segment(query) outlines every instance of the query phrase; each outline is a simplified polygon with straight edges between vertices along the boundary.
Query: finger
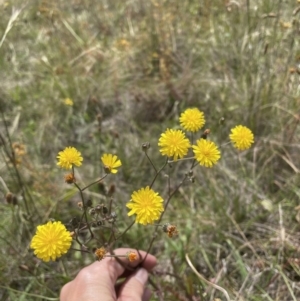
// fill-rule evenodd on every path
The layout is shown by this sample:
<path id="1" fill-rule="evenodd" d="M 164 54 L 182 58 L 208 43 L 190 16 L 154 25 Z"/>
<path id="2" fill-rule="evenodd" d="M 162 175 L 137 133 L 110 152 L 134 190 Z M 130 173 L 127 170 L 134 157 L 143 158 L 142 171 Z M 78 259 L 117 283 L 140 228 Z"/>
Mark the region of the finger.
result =
<path id="1" fill-rule="evenodd" d="M 120 277 L 124 277 L 126 278 L 128 277 L 135 272 L 135 270 L 141 267 L 145 268 L 147 271 L 151 271 L 153 268 L 157 263 L 156 259 L 153 255 L 145 253 L 146 252 L 139 250 L 135 250 L 137 251 L 132 251 L 130 252 L 135 252 L 137 254 L 137 258 L 134 262 L 133 264 L 128 261 L 124 263 L 124 259 L 121 263 L 119 258 L 117 259 L 120 263 L 125 269 L 125 270 Z"/>
<path id="2" fill-rule="evenodd" d="M 126 265 L 132 268 L 137 267 L 142 261 L 142 266 L 148 270 L 151 270 L 156 264 L 156 258 L 152 255 L 148 254 L 143 251 L 139 251 L 140 256 L 133 262 L 129 262 L 127 258 L 123 257 L 118 258 L 124 265 L 123 267 L 114 257 L 107 257 L 100 261 L 95 262 L 81 270 L 73 281 L 64 286 L 60 296 L 62 301 L 71 300 L 71 296 L 82 296 L 82 300 L 98 300 L 96 296 L 99 294 L 107 296 L 107 300 L 115 300 L 115 290 L 114 286 L 118 277 L 124 273 Z M 115 255 L 126 255 L 127 252 L 132 251 L 132 249 L 121 248 L 114 251 Z"/>
<path id="3" fill-rule="evenodd" d="M 142 298 L 142 301 L 149 301 L 152 294 L 151 290 L 149 288 L 145 288 L 144 291 Z"/>
<path id="4" fill-rule="evenodd" d="M 73 281 L 72 281 L 68 283 L 63 286 L 60 293 L 60 300 L 67 300 L 67 296 L 68 296 L 73 285 Z"/>
<path id="5" fill-rule="evenodd" d="M 129 277 L 120 290 L 119 295 L 117 300 L 120 301 L 141 301 L 144 294 L 144 289 L 146 282 L 147 284 L 148 277 L 148 273 L 146 269 L 142 268 L 139 268 L 133 275 Z"/>
<path id="6" fill-rule="evenodd" d="M 114 285 L 116 281 L 125 271 L 126 267 L 131 268 L 137 267 L 138 265 L 142 263 L 142 267 L 149 271 L 155 266 L 157 262 L 155 256 L 148 254 L 144 251 L 139 251 L 136 261 L 131 262 L 125 257 L 118 257 L 118 261 L 113 257 L 106 257 L 102 260 L 100 262 L 96 262 L 92 264 L 88 267 L 91 272 L 99 278 L 103 282 L 110 282 Z M 125 255 L 133 249 L 121 248 L 115 250 L 114 253 L 116 255 Z"/>
<path id="7" fill-rule="evenodd" d="M 147 287 L 145 289 L 144 287 L 144 291 L 141 299 L 143 301 L 149 301 L 151 297 L 152 293 L 152 291 Z M 118 297 L 119 296 L 120 296 L 121 289 L 123 288 L 125 281 L 121 282 L 123 283 L 117 283 L 119 284 L 115 285 L 115 289 Z"/>
<path id="8" fill-rule="evenodd" d="M 125 267 L 132 268 L 136 267 L 141 264 L 141 266 L 145 268 L 146 270 L 151 271 L 153 268 L 157 263 L 156 257 L 144 251 L 140 250 L 134 250 L 127 248 L 119 248 L 121 249 L 116 249 L 114 252 L 115 255 L 125 255 L 129 252 L 135 252 L 137 255 L 137 259 L 131 262 L 125 257 L 118 257 L 118 260 L 123 266 L 125 270 Z M 102 261 L 110 260 L 109 259 L 111 258 L 107 257 Z"/>

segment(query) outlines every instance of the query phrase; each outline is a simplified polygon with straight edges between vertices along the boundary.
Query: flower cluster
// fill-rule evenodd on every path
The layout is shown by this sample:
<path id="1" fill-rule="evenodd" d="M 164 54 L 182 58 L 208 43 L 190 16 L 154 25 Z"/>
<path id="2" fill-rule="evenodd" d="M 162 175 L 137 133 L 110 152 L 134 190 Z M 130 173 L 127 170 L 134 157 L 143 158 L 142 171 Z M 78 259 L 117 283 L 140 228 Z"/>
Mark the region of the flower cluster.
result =
<path id="1" fill-rule="evenodd" d="M 210 132 L 207 128 L 196 142 L 195 144 L 191 145 L 190 141 L 186 137 L 184 132 L 180 130 L 168 129 L 162 133 L 158 143 L 159 148 L 162 155 L 167 157 L 176 161 L 183 158 L 187 155 L 190 148 L 192 148 L 194 154 L 193 158 L 197 160 L 200 165 L 206 167 L 213 167 L 221 157 L 220 151 L 217 146 L 213 141 L 209 141 L 207 137 Z M 184 130 L 194 133 L 201 129 L 205 123 L 204 113 L 196 108 L 189 108 L 182 113 L 179 118 L 180 124 Z M 245 150 L 251 147 L 254 141 L 254 136 L 251 130 L 244 126 L 239 125 L 232 129 L 229 137 L 234 147 L 240 150 Z"/>
<path id="2" fill-rule="evenodd" d="M 190 141 L 186 138 L 185 133 L 180 130 L 167 129 L 164 133 L 162 133 L 158 143 L 162 155 L 171 158 L 175 161 L 179 158 L 181 159 L 187 155 L 190 148 L 192 147 L 194 154 L 194 158 L 198 161 L 200 165 L 207 167 L 211 167 L 216 164 L 220 157 L 220 152 L 218 148 L 215 143 L 206 139 L 202 138 L 196 141 L 196 145 L 191 145 Z M 188 109 L 182 113 L 179 119 L 180 123 L 184 130 L 189 131 L 195 133 L 203 127 L 205 123 L 205 118 L 203 112 L 196 108 L 191 108 L 193 109 Z M 204 133 L 210 133 L 207 129 Z M 203 137 L 207 137 L 207 134 L 203 136 Z"/>
<path id="3" fill-rule="evenodd" d="M 64 150 L 59 152 L 57 158 L 58 160 L 57 165 L 65 169 L 70 169 L 74 168 L 74 166 L 80 167 L 82 164 L 83 159 L 80 152 L 74 147 L 66 147 Z M 110 154 L 105 153 L 101 158 L 102 164 L 103 162 L 105 172 L 108 173 L 112 173 L 114 174 L 118 172 L 117 168 L 121 166 L 122 164 L 121 162 L 116 155 Z M 66 182 L 70 182 L 70 175 L 66 175 Z"/>
<path id="4" fill-rule="evenodd" d="M 142 149 L 156 171 L 156 175 L 151 185 L 132 191 L 131 198 L 126 204 L 129 216 L 135 215 L 135 222 L 144 225 L 152 224 L 157 221 L 156 228 L 157 229 L 170 199 L 174 192 L 170 193 L 165 203 L 163 198 L 152 187 L 159 173 L 168 163 L 191 159 L 193 163 L 189 172 L 185 174 L 186 179 L 193 180 L 193 168 L 198 164 L 204 167 L 211 168 L 218 163 L 221 157 L 220 151 L 216 143 L 208 139 L 211 130 L 206 129 L 196 138 L 197 132 L 202 129 L 205 124 L 205 114 L 197 108 L 189 108 L 180 115 L 179 122 L 182 129 L 167 129 L 163 132 L 158 140 L 158 145 L 161 155 L 167 157 L 164 167 L 158 170 L 147 155 L 151 143 L 143 143 Z M 110 205 L 100 203 L 93 205 L 91 199 L 85 200 L 83 191 L 96 183 L 101 187 L 103 179 L 110 174 L 116 174 L 122 163 L 118 156 L 110 153 L 104 153 L 100 158 L 103 164 L 104 174 L 101 178 L 83 188 L 77 182 L 75 176 L 75 167 L 81 167 L 83 160 L 81 154 L 75 147 L 69 146 L 57 154 L 57 165 L 64 169 L 71 170 L 64 178 L 66 183 L 73 184 L 79 190 L 81 198 L 78 206 L 84 213 L 79 221 L 74 217 L 68 225 L 73 230 L 69 231 L 61 222 L 48 222 L 47 224 L 38 226 L 36 233 L 32 239 L 30 247 L 34 250 L 35 255 L 44 261 L 55 260 L 63 255 L 70 249 L 73 237 L 82 247 L 86 248 L 85 242 L 81 243 L 80 231 L 89 231 L 91 239 L 94 238 L 93 228 L 104 227 L 112 231 L 111 237 L 118 237 L 113 231 L 118 228 L 114 225 L 117 219 L 117 213 L 111 210 L 115 188 L 114 183 L 105 193 L 110 200 Z M 229 138 L 235 148 L 241 151 L 248 149 L 254 142 L 254 136 L 251 130 L 241 124 L 232 129 Z M 110 254 L 108 246 L 111 242 L 103 247 L 98 248 L 93 252 L 98 260 L 108 257 L 115 257 L 116 255 Z M 165 223 L 161 229 L 171 238 L 178 235 L 177 227 L 169 223 Z M 126 258 L 131 262 L 137 260 L 137 253 L 131 251 L 124 255 L 118 255 Z M 191 157 L 185 157 L 190 153 Z"/>
<path id="5" fill-rule="evenodd" d="M 35 235 L 32 239 L 30 247 L 33 249 L 37 257 L 45 261 L 54 260 L 67 252 L 70 248 L 72 239 L 71 234 L 61 222 L 49 222 L 45 225 L 41 225 L 37 227 L 37 231 Z M 66 147 L 64 150 L 59 152 L 57 158 L 58 160 L 57 165 L 65 169 L 72 169 L 71 173 L 65 175 L 65 182 L 69 184 L 76 184 L 76 179 L 74 173 L 74 166 L 78 167 L 82 165 L 83 158 L 78 150 L 74 147 Z M 116 155 L 110 154 L 104 154 L 101 158 L 104 167 L 105 173 L 117 173 L 117 168 L 123 165 Z M 106 250 L 102 248 L 95 250 L 96 257 L 100 260 L 104 257 Z M 81 203 L 81 208 L 89 205 Z"/>

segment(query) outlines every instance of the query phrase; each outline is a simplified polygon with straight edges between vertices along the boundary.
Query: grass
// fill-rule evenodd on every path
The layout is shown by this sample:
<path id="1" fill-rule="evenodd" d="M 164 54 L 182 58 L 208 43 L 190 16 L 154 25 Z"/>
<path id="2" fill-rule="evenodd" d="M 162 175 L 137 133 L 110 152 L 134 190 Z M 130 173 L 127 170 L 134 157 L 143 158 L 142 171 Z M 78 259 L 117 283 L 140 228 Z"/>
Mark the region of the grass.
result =
<path id="1" fill-rule="evenodd" d="M 172 0 L 142 1 L 105 1 L 83 0 L 31 1 L 26 4 L 21 0 L 1 2 L 0 43 L 1 171 L 0 236 L 1 242 L 0 265 L 0 300 L 57 300 L 61 286 L 75 277 L 79 269 L 94 260 L 90 255 L 70 252 L 59 261 L 45 264 L 35 258 L 29 244 L 37 226 L 52 217 L 65 223 L 78 214 L 77 203 L 80 199 L 77 191 L 64 184 L 62 171 L 56 167 L 56 153 L 71 144 L 82 152 L 85 164 L 78 170 L 78 182 L 88 184 L 101 174 L 100 156 L 105 152 L 117 153 L 124 165 L 116 177 L 108 177 L 103 186 L 94 186 L 85 195 L 96 202 L 108 202 L 102 191 L 115 184 L 116 190 L 114 197 L 120 232 L 132 221 L 123 205 L 129 200 L 131 192 L 150 183 L 155 173 L 141 150 L 141 143 L 150 141 L 149 157 L 159 166 L 165 160 L 159 155 L 157 140 L 166 127 L 178 127 L 178 117 L 186 107 L 197 106 L 205 113 L 207 127 L 211 129 L 210 138 L 220 146 L 223 159 L 212 169 L 194 168 L 195 183 L 182 186 L 172 199 L 163 220 L 176 224 L 180 233 L 174 240 L 158 235 L 151 252 L 158 257 L 160 263 L 151 277 L 154 300 L 226 300 L 222 292 L 206 282 L 203 278 L 225 289 L 231 300 L 296 300 L 300 298 L 299 271 L 299 154 L 299 8 L 296 0 L 218 1 Z M 238 154 L 228 143 L 229 129 L 238 124 L 247 125 L 255 133 L 255 145 L 248 151 Z M 117 245 L 148 249 L 152 228 L 135 225 Z M 172 188 L 181 180 L 188 167 L 183 163 L 166 170 L 155 183 L 155 189 L 166 197 L 168 185 L 165 175 L 169 173 Z M 12 156 L 12 144 L 17 142 L 26 145 L 26 153 L 17 167 L 8 161 Z M 15 205 L 7 203 L 7 192 L 11 192 L 17 201 Z M 64 98 L 72 98 L 74 106 L 65 106 Z M 187 253 L 200 278 L 186 261 Z"/>

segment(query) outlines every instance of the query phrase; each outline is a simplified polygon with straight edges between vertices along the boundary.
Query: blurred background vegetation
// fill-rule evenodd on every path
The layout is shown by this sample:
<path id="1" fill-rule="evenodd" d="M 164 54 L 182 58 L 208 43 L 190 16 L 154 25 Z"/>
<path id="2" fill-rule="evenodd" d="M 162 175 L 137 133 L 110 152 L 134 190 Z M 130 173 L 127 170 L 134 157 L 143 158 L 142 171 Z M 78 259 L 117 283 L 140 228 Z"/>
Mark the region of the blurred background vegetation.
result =
<path id="1" fill-rule="evenodd" d="M 160 263 L 151 277 L 153 300 L 226 300 L 223 294 L 197 277 L 184 259 L 186 252 L 202 277 L 224 288 L 233 300 L 300 300 L 299 221 L 299 177 L 300 63 L 300 1 L 292 0 L 110 0 L 0 1 L 0 85 L 1 131 L 0 188 L 0 300 L 58 300 L 60 288 L 74 277 L 81 267 L 92 262 L 95 258 L 72 251 L 56 262 L 41 263 L 28 247 L 37 225 L 52 218 L 68 223 L 71 218 L 80 214 L 77 204 L 80 199 L 75 189 L 64 183 L 64 172 L 56 166 L 56 154 L 67 146 L 75 146 L 84 156 L 83 166 L 77 170 L 78 183 L 88 184 L 103 173 L 100 157 L 104 152 L 116 153 L 124 163 L 117 176 L 109 176 L 103 184 L 92 187 L 86 194 L 94 202 L 107 202 L 105 191 L 115 184 L 114 205 L 121 231 L 134 219 L 128 217 L 125 205 L 133 191 L 151 183 L 154 172 L 141 149 L 141 143 L 150 141 L 149 155 L 158 167 L 164 160 L 159 153 L 157 143 L 159 136 L 168 127 L 178 127 L 179 114 L 187 107 L 197 107 L 206 114 L 206 127 L 211 129 L 210 138 L 221 147 L 222 157 L 218 165 L 209 170 L 199 166 L 194 170 L 195 182 L 183 186 L 173 198 L 163 220 L 175 224 L 180 232 L 178 238 L 170 239 L 162 233 L 156 238 L 152 253 L 158 257 Z M 249 151 L 238 153 L 228 142 L 229 129 L 240 123 L 252 129 L 255 135 L 255 144 Z M 135 225 L 116 245 L 147 249 L 154 228 Z M 166 170 L 174 187 L 188 169 L 182 162 Z M 167 194 L 167 178 L 162 174 L 155 183 L 155 189 L 163 196 Z M 66 99 L 71 99 L 74 105 L 67 105 Z"/>

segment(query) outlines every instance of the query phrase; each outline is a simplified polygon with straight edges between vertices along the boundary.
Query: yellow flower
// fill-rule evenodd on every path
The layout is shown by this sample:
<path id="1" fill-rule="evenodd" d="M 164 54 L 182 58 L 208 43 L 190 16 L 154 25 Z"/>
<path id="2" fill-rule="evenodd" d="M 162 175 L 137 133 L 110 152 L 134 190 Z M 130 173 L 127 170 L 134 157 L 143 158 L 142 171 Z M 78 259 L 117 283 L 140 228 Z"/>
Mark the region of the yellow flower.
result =
<path id="1" fill-rule="evenodd" d="M 181 126 L 187 131 L 193 132 L 197 132 L 199 130 L 204 126 L 205 122 L 204 113 L 198 109 L 196 108 L 189 108 L 184 111 L 179 118 Z"/>
<path id="2" fill-rule="evenodd" d="M 220 152 L 214 142 L 204 139 L 200 138 L 202 139 L 197 140 L 197 145 L 193 145 L 193 151 L 195 155 L 196 160 L 198 161 L 200 165 L 207 167 L 212 167 L 220 158 Z"/>
<path id="3" fill-rule="evenodd" d="M 38 226 L 37 231 L 35 235 L 32 239 L 30 246 L 34 250 L 34 254 L 39 258 L 46 262 L 48 262 L 50 259 L 54 261 L 56 258 L 60 257 L 68 251 L 71 245 L 72 238 L 70 233 L 61 222 L 53 222 L 53 224 L 50 220 L 47 224 Z"/>
<path id="4" fill-rule="evenodd" d="M 142 188 L 138 191 L 134 191 L 131 196 L 131 200 L 125 205 L 131 210 L 127 215 L 130 216 L 136 213 L 136 222 L 144 225 L 148 224 L 152 224 L 154 221 L 159 219 L 160 215 L 164 210 L 163 205 L 163 199 L 159 195 L 159 194 L 154 191 L 148 186 L 146 188 Z"/>
<path id="5" fill-rule="evenodd" d="M 61 168 L 70 169 L 71 169 L 73 165 L 80 166 L 82 165 L 83 158 L 82 158 L 81 154 L 76 148 L 72 147 L 66 147 L 64 150 L 59 152 L 57 157 L 58 161 L 57 165 L 61 167 Z"/>
<path id="6" fill-rule="evenodd" d="M 239 150 L 245 150 L 251 147 L 251 146 L 254 142 L 254 136 L 251 130 L 245 126 L 239 125 L 232 129 L 231 128 L 231 133 L 229 136 L 229 137 L 235 148 L 236 148 Z"/>
<path id="7" fill-rule="evenodd" d="M 116 155 L 108 154 L 104 154 L 101 158 L 102 162 L 104 165 L 104 166 L 106 173 L 117 173 L 117 168 L 121 166 L 122 164 L 121 162 Z"/>
<path id="8" fill-rule="evenodd" d="M 72 99 L 68 98 L 65 98 L 64 101 L 65 104 L 69 106 L 73 106 L 74 103 Z"/>
<path id="9" fill-rule="evenodd" d="M 286 22 L 282 21 L 280 22 L 282 27 L 286 29 L 288 29 L 292 27 L 292 23 L 290 22 Z"/>
<path id="10" fill-rule="evenodd" d="M 188 150 L 191 146 L 189 141 L 186 137 L 184 133 L 180 130 L 167 129 L 166 132 L 162 133 L 160 138 L 159 141 L 158 146 L 160 146 L 160 151 L 162 155 L 170 157 L 174 157 L 175 162 L 178 158 L 181 158 L 185 156 L 188 152 Z"/>

